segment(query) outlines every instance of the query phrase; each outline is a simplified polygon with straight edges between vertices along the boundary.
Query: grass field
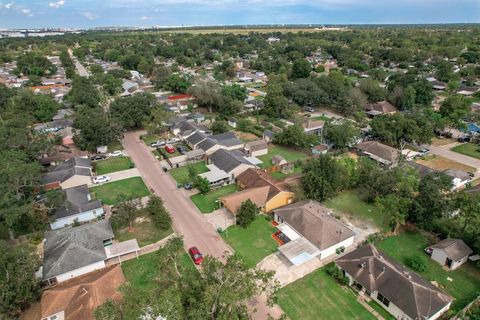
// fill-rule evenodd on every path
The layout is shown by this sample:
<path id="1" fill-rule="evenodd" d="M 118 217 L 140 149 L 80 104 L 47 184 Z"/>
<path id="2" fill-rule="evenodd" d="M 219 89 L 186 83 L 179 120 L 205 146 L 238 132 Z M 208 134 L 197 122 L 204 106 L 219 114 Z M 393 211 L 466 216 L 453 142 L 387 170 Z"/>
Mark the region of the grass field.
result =
<path id="1" fill-rule="evenodd" d="M 472 143 L 465 143 L 458 145 L 450 149 L 452 151 L 466 155 L 475 158 L 480 159 L 480 146 L 477 145 Z"/>
<path id="2" fill-rule="evenodd" d="M 124 149 L 120 142 L 120 141 L 117 140 L 113 142 L 108 145 L 108 152 L 111 152 L 119 150 L 123 150 Z"/>
<path id="3" fill-rule="evenodd" d="M 231 226 L 226 231 L 221 234 L 225 240 L 244 261 L 249 266 L 254 267 L 264 258 L 269 255 L 276 252 L 278 246 L 274 239 L 270 236 L 275 232 L 275 229 L 269 220 L 263 215 L 259 215 L 256 219 L 247 229 L 239 226 Z"/>
<path id="4" fill-rule="evenodd" d="M 276 155 L 280 155 L 284 158 L 289 162 L 294 162 L 298 160 L 303 160 L 307 158 L 307 156 L 304 152 L 296 150 L 281 146 L 270 146 L 268 152 L 268 154 L 258 157 L 263 163 L 259 166 L 263 168 L 267 168 L 273 166 L 271 159 Z"/>
<path id="5" fill-rule="evenodd" d="M 238 191 L 238 187 L 236 184 L 233 184 L 215 189 L 206 194 L 207 195 L 197 194 L 190 197 L 192 201 L 199 209 L 203 213 L 209 213 L 213 211 L 218 208 L 218 203 L 216 202 L 218 198 L 232 193 Z"/>
<path id="6" fill-rule="evenodd" d="M 407 232 L 396 236 L 390 237 L 375 244 L 378 248 L 405 266 L 407 257 L 414 255 L 423 256 L 428 263 L 426 271 L 419 273 L 426 279 L 430 281 L 435 281 L 448 293 L 455 298 L 451 308 L 452 312 L 457 312 L 480 294 L 480 270 L 471 263 L 468 263 L 453 271 L 444 271 L 439 264 L 433 260 L 424 252 L 424 248 L 434 243 L 428 236 L 419 232 Z M 451 282 L 447 278 L 453 279 Z"/>
<path id="7" fill-rule="evenodd" d="M 285 174 L 280 171 L 270 173 L 270 176 L 275 179 L 277 180 L 281 180 L 289 176 L 295 174 L 300 173 L 302 172 L 302 168 L 299 166 L 295 166 L 293 172 L 289 174 Z"/>
<path id="8" fill-rule="evenodd" d="M 159 140 L 164 140 L 162 136 L 161 135 L 153 134 L 146 134 L 141 136 L 141 140 L 148 146 L 150 146 L 150 144 Z"/>
<path id="9" fill-rule="evenodd" d="M 351 190 L 342 192 L 333 198 L 325 201 L 324 205 L 337 211 L 342 212 L 348 215 L 349 219 L 356 219 L 362 221 L 367 220 L 372 223 L 380 229 L 384 230 L 388 230 L 388 221 L 386 221 L 385 217 L 375 205 L 367 203 L 361 199 L 357 191 Z"/>
<path id="10" fill-rule="evenodd" d="M 451 169 L 461 170 L 467 172 L 475 172 L 476 170 L 475 168 L 468 166 L 464 164 L 447 159 L 436 155 L 429 155 L 416 160 L 416 162 L 431 168 L 435 170 L 442 171 L 446 170 Z"/>
<path id="11" fill-rule="evenodd" d="M 133 167 L 133 163 L 129 157 L 114 157 L 116 158 L 112 158 L 93 162 L 95 171 L 97 175 L 102 175 L 110 173 L 129 169 Z"/>
<path id="12" fill-rule="evenodd" d="M 128 228 L 114 229 L 115 239 L 119 241 L 124 241 L 132 239 L 137 239 L 140 247 L 150 244 L 154 243 L 164 238 L 173 233 L 173 230 L 170 228 L 166 230 L 162 230 L 153 224 L 148 214 L 144 213 L 138 216 L 134 226 L 133 230 L 129 231 Z"/>
<path id="13" fill-rule="evenodd" d="M 386 320 L 395 320 L 395 318 L 374 300 L 372 300 L 366 303 L 369 305 L 376 311 Z"/>
<path id="14" fill-rule="evenodd" d="M 354 319 L 359 320 L 375 320 L 376 318 L 364 308 L 361 304 L 356 301 L 356 296 L 350 288 L 341 286 L 326 273 L 325 267 L 324 267 L 308 275 L 281 289 L 278 294 L 278 303 L 282 309 L 290 319 L 315 320 L 319 319 L 326 320 Z"/>
<path id="15" fill-rule="evenodd" d="M 118 197 L 121 195 L 134 198 L 139 198 L 150 195 L 150 193 L 143 181 L 140 177 L 135 177 L 126 179 L 112 182 L 91 188 L 90 190 L 94 195 L 97 199 L 101 199 L 104 204 L 111 205 L 116 205 L 119 201 Z"/>
<path id="16" fill-rule="evenodd" d="M 188 171 L 189 170 L 189 166 L 184 166 L 182 167 L 173 169 L 169 171 L 169 172 L 178 184 L 184 184 L 190 182 L 191 182 Z M 189 165 L 193 167 L 194 167 L 196 171 L 198 174 L 202 173 L 207 172 L 209 171 L 204 161 L 202 161 Z"/>
<path id="17" fill-rule="evenodd" d="M 330 119 L 329 117 L 322 115 L 318 116 L 314 116 L 309 119 L 313 120 L 317 120 L 315 121 L 319 120 L 326 121 Z"/>

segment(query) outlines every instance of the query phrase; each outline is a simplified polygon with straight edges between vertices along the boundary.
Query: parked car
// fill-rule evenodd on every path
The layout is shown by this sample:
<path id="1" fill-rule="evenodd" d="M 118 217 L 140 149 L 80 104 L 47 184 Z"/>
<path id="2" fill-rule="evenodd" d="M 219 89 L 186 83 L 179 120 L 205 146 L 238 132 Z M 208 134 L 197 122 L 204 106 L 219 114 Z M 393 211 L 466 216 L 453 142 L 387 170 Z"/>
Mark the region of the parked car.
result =
<path id="1" fill-rule="evenodd" d="M 184 186 L 184 189 L 187 190 L 191 190 L 193 187 L 193 185 L 190 181 L 188 184 L 187 182 Z"/>
<path id="2" fill-rule="evenodd" d="M 156 148 L 164 146 L 166 143 L 165 141 L 159 140 L 160 141 L 156 141 L 150 144 L 151 147 Z"/>
<path id="3" fill-rule="evenodd" d="M 430 150 L 426 148 L 423 148 L 419 150 L 420 156 L 422 156 L 422 157 L 428 154 Z"/>
<path id="4" fill-rule="evenodd" d="M 187 151 L 185 147 L 183 146 L 177 146 L 177 149 L 179 153 L 183 155 L 186 154 Z"/>
<path id="5" fill-rule="evenodd" d="M 471 136 L 467 135 L 463 135 L 461 136 L 456 140 L 459 142 L 470 142 L 471 138 Z"/>
<path id="6" fill-rule="evenodd" d="M 110 181 L 110 178 L 108 176 L 104 175 L 100 176 L 97 176 L 93 178 L 93 183 L 96 184 L 104 183 Z"/>
<path id="7" fill-rule="evenodd" d="M 189 253 L 192 259 L 196 265 L 200 265 L 203 261 L 203 257 L 201 253 L 200 252 L 197 247 L 192 247 L 189 249 Z"/>
<path id="8" fill-rule="evenodd" d="M 50 128 L 46 128 L 42 130 L 46 133 L 50 133 L 57 132 L 63 129 L 60 127 L 48 127 Z"/>
<path id="9" fill-rule="evenodd" d="M 94 155 L 89 158 L 93 161 L 94 161 L 106 159 L 106 155 L 102 155 L 99 154 L 95 155 Z"/>
<path id="10" fill-rule="evenodd" d="M 167 146 L 166 144 L 164 148 L 165 150 L 165 151 L 171 154 L 175 152 L 175 150 L 173 146 L 169 144 L 167 144 Z"/>
<path id="11" fill-rule="evenodd" d="M 123 156 L 123 152 L 119 150 L 115 151 L 109 154 L 110 157 L 118 157 Z"/>
<path id="12" fill-rule="evenodd" d="M 178 142 L 181 140 L 178 138 L 174 137 L 168 140 L 167 141 L 166 143 L 169 144 L 173 144 Z"/>
<path id="13" fill-rule="evenodd" d="M 315 109 L 312 107 L 306 107 L 305 109 L 306 111 L 311 113 L 315 112 Z"/>

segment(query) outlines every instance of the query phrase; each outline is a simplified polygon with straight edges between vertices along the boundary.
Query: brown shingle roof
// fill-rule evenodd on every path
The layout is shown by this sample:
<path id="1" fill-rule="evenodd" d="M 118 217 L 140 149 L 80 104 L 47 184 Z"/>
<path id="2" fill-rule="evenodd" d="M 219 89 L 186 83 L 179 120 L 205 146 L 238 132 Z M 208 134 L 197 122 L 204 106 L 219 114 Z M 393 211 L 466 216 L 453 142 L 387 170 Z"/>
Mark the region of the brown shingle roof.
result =
<path id="1" fill-rule="evenodd" d="M 370 111 L 376 111 L 382 113 L 393 113 L 397 112 L 397 109 L 387 101 L 380 101 L 378 102 L 369 104 L 367 107 L 367 110 Z"/>
<path id="2" fill-rule="evenodd" d="M 294 203 L 274 211 L 276 215 L 316 246 L 321 250 L 328 248 L 355 235 L 348 227 L 330 215 L 331 210 L 323 206 L 315 200 L 306 200 Z"/>
<path id="3" fill-rule="evenodd" d="M 64 311 L 65 315 L 65 320 L 94 320 L 93 311 L 108 299 L 119 300 L 122 296 L 117 290 L 125 281 L 120 265 L 115 266 L 110 267 L 81 276 L 56 287 L 45 291 L 42 296 L 41 305 L 41 316 L 42 318 Z"/>
<path id="4" fill-rule="evenodd" d="M 454 299 L 417 274 L 405 268 L 388 256 L 380 252 L 376 247 L 371 244 L 367 244 L 338 259 L 335 263 L 344 270 L 371 293 L 377 291 L 398 307 L 412 319 L 420 319 L 429 318 L 442 309 Z"/>
<path id="5" fill-rule="evenodd" d="M 357 144 L 356 148 L 364 152 L 372 155 L 376 158 L 383 160 L 386 160 L 391 163 L 395 163 L 400 158 L 400 152 L 396 149 L 387 145 L 381 143 L 377 141 L 368 141 Z"/>
<path id="6" fill-rule="evenodd" d="M 453 259 L 454 261 L 458 261 L 468 256 L 473 253 L 472 249 L 465 244 L 463 240 L 459 239 L 454 239 L 448 238 L 441 241 L 430 247 L 433 249 L 440 249 L 445 251 L 449 258 Z"/>
<path id="7" fill-rule="evenodd" d="M 263 150 L 268 148 L 268 145 L 266 141 L 262 140 L 255 140 L 257 141 L 252 141 L 245 144 L 245 150 L 248 150 L 253 152 L 256 151 Z"/>

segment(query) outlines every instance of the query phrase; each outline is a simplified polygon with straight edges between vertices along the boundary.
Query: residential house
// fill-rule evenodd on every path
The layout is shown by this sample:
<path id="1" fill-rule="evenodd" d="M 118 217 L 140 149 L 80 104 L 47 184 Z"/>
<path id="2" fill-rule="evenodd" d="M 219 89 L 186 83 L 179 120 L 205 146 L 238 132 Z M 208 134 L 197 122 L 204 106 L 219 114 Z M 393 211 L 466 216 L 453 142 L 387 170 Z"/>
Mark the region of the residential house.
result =
<path id="1" fill-rule="evenodd" d="M 245 154 L 249 157 L 255 157 L 268 154 L 268 145 L 266 141 L 264 140 L 255 140 L 257 141 L 252 141 L 245 144 L 244 149 Z"/>
<path id="2" fill-rule="evenodd" d="M 191 120 L 188 120 L 182 117 L 176 119 L 170 123 L 170 129 L 173 134 L 178 137 L 185 139 L 196 132 L 209 133 L 210 129 L 203 125 L 195 122 Z"/>
<path id="3" fill-rule="evenodd" d="M 123 89 L 125 94 L 130 94 L 134 92 L 139 88 L 137 83 L 131 81 L 125 80 L 124 81 L 122 84 L 122 89 Z"/>
<path id="4" fill-rule="evenodd" d="M 121 256 L 131 253 L 138 253 L 139 249 L 138 242 L 134 239 L 125 241 L 118 243 L 112 243 L 114 234 L 109 221 L 106 219 L 96 222 L 90 223 L 75 227 L 69 227 L 52 231 L 46 233 L 44 242 L 43 263 L 42 271 L 44 284 L 49 285 L 54 285 L 94 271 L 105 268 L 105 261 L 111 259 L 120 259 Z"/>
<path id="5" fill-rule="evenodd" d="M 326 154 L 330 148 L 329 147 L 328 145 L 324 144 L 320 144 L 315 146 L 311 149 L 311 151 L 312 155 L 317 156 L 324 154 Z"/>
<path id="6" fill-rule="evenodd" d="M 199 131 L 189 136 L 184 140 L 187 145 L 193 150 L 197 149 L 199 144 L 210 136 L 210 135 L 207 134 Z"/>
<path id="7" fill-rule="evenodd" d="M 231 150 L 242 149 L 244 146 L 244 142 L 238 139 L 232 131 L 225 133 L 214 135 L 209 136 L 197 144 L 196 148 L 203 150 L 207 155 L 211 155 L 217 150 L 222 149 Z"/>
<path id="8" fill-rule="evenodd" d="M 267 213 L 278 208 L 285 206 L 293 202 L 294 198 L 294 193 L 283 189 L 279 183 L 274 181 L 264 172 L 257 169 L 250 168 L 237 176 L 237 184 L 243 190 L 220 198 L 219 200 L 223 207 L 227 209 L 235 215 L 243 202 L 249 199 L 254 202 L 256 206 L 260 208 L 263 212 Z"/>
<path id="9" fill-rule="evenodd" d="M 274 156 L 273 156 L 271 160 L 272 164 L 275 166 L 279 166 L 284 165 L 288 163 L 286 159 L 280 155 L 278 154 Z"/>
<path id="10" fill-rule="evenodd" d="M 418 319 L 433 320 L 437 319 L 449 309 L 453 299 L 447 294 L 430 282 L 400 264 L 380 251 L 373 244 L 367 244 L 355 250 L 336 260 L 336 265 L 342 269 L 351 286 L 369 296 L 397 319 L 405 319 L 414 320 Z"/>
<path id="11" fill-rule="evenodd" d="M 369 103 L 366 108 L 366 114 L 372 117 L 385 114 L 390 115 L 397 113 L 397 109 L 387 101 L 383 100 L 385 101 L 381 101 L 373 103 Z"/>
<path id="12" fill-rule="evenodd" d="M 262 139 L 266 141 L 267 142 L 272 142 L 275 134 L 273 131 L 267 129 L 263 132 L 262 137 Z"/>
<path id="13" fill-rule="evenodd" d="M 74 224 L 76 222 L 85 222 L 98 219 L 104 216 L 104 212 L 101 201 L 97 199 L 93 199 L 91 196 L 87 185 L 78 186 L 64 189 L 63 192 L 65 195 L 65 202 L 59 207 L 54 210 L 54 221 L 50 223 L 51 230 L 54 230 Z"/>
<path id="14" fill-rule="evenodd" d="M 473 175 L 463 171 L 461 170 L 449 169 L 443 172 L 443 173 L 452 178 L 452 191 L 461 189 L 465 188 L 467 184 L 471 182 L 472 180 Z"/>
<path id="15" fill-rule="evenodd" d="M 91 183 L 92 172 L 92 168 L 90 159 L 86 158 L 75 157 L 64 162 L 56 166 L 51 167 L 50 171 L 42 176 L 42 181 L 43 185 L 46 190 L 60 188 L 64 189 L 83 185 Z"/>
<path id="16" fill-rule="evenodd" d="M 207 163 L 214 166 L 218 169 L 224 172 L 228 175 L 227 183 L 235 182 L 236 178 L 242 173 L 249 168 L 254 168 L 254 165 L 247 160 L 242 152 L 238 150 L 231 150 L 219 149 L 209 156 L 207 160 Z M 199 176 L 205 175 L 204 173 Z"/>
<path id="17" fill-rule="evenodd" d="M 237 119 L 233 117 L 229 117 L 231 118 L 228 118 L 228 125 L 234 128 L 236 128 L 237 124 Z"/>
<path id="18" fill-rule="evenodd" d="M 308 134 L 312 134 L 320 136 L 322 133 L 325 122 L 326 121 L 320 120 L 313 120 L 309 118 L 307 118 L 302 125 L 305 133 Z"/>
<path id="19" fill-rule="evenodd" d="M 279 248 L 279 252 L 287 258 L 292 264 L 297 266 L 316 258 L 321 260 L 343 251 L 354 243 L 354 232 L 341 222 L 331 215 L 332 211 L 313 200 L 305 200 L 274 210 L 274 221 L 277 223 L 275 237 L 283 243 Z"/>
<path id="20" fill-rule="evenodd" d="M 98 307 L 108 300 L 119 301 L 123 297 L 119 291 L 120 286 L 126 281 L 120 265 L 116 265 L 104 269 L 81 276 L 70 281 L 47 290 L 43 292 L 41 302 L 41 320 L 75 320 L 79 319 L 86 320 L 94 320 L 93 312 Z"/>
<path id="21" fill-rule="evenodd" d="M 394 148 L 381 143 L 377 141 L 367 141 L 359 143 L 355 147 L 363 153 L 363 154 L 380 163 L 389 166 L 395 166 L 397 165 L 401 155 L 400 151 Z"/>
<path id="22" fill-rule="evenodd" d="M 454 239 L 448 238 L 441 241 L 430 247 L 431 251 L 431 258 L 437 262 L 443 267 L 447 268 L 450 270 L 455 270 L 467 261 L 469 256 L 473 253 L 472 249 L 467 245 L 460 239 Z"/>

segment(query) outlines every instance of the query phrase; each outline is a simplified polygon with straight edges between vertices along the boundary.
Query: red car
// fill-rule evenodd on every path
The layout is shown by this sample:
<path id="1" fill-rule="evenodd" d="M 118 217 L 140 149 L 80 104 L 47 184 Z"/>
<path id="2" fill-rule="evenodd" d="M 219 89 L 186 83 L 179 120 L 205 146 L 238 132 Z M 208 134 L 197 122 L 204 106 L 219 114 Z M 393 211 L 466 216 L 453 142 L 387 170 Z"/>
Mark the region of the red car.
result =
<path id="1" fill-rule="evenodd" d="M 170 154 L 175 152 L 175 148 L 174 150 L 173 146 L 169 145 L 167 145 L 163 148 L 169 153 L 170 153 Z"/>
<path id="2" fill-rule="evenodd" d="M 201 253 L 200 252 L 197 247 L 192 247 L 189 249 L 189 253 L 192 259 L 196 265 L 200 265 L 203 261 L 203 257 Z"/>

